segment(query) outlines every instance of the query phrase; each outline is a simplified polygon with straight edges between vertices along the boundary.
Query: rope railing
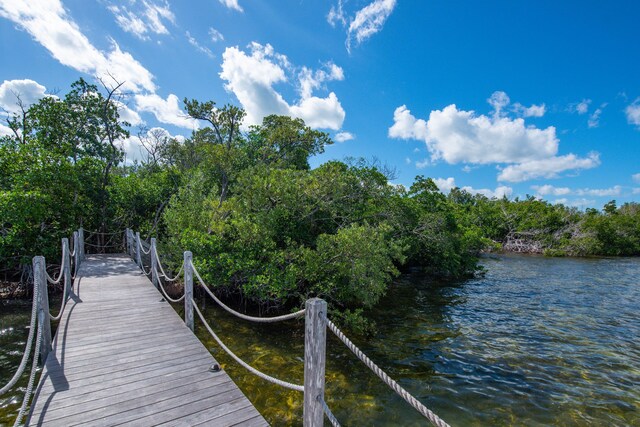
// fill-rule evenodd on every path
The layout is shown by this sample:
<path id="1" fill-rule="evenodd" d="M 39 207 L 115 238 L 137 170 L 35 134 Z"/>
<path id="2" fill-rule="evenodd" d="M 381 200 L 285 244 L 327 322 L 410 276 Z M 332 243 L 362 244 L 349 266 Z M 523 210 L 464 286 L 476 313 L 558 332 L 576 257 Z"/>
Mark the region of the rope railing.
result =
<path id="1" fill-rule="evenodd" d="M 225 310 L 235 316 L 245 320 L 261 323 L 273 323 L 297 318 L 305 314 L 305 308 L 296 312 L 284 315 L 272 317 L 259 317 L 246 315 L 235 310 L 234 310 L 226 305 L 210 290 L 201 277 L 198 271 L 192 262 L 190 266 L 193 270 L 194 274 L 198 280 L 201 286 L 211 298 Z"/>
<path id="2" fill-rule="evenodd" d="M 250 316 L 239 312 L 224 304 L 206 284 L 193 262 L 191 252 L 185 252 L 182 268 L 174 278 L 170 278 L 163 269 L 154 238 L 146 251 L 138 233 L 127 230 L 127 250 L 145 274 L 151 274 L 152 281 L 160 290 L 168 301 L 175 302 L 185 301 L 185 323 L 193 331 L 193 312 L 197 313 L 202 323 L 213 338 L 230 357 L 254 375 L 277 385 L 304 393 L 304 427 L 322 426 L 325 415 L 333 427 L 340 427 L 339 422 L 328 406 L 324 398 L 326 335 L 327 328 L 361 361 L 388 386 L 436 427 L 449 427 L 448 424 L 401 386 L 367 356 L 326 316 L 326 302 L 316 298 L 307 301 L 304 309 L 289 314 L 271 317 Z M 305 316 L 305 371 L 304 386 L 281 380 L 262 372 L 248 364 L 227 347 L 209 324 L 193 298 L 193 275 L 197 280 L 200 286 L 219 306 L 229 313 L 244 320 L 261 323 L 271 323 L 289 320 Z M 173 299 L 168 296 L 160 277 L 164 277 L 166 281 L 176 281 L 182 272 L 184 276 L 184 294 L 178 299 Z M 151 261 L 150 271 L 147 272 L 141 258 L 141 254 L 150 255 Z"/>
<path id="3" fill-rule="evenodd" d="M 449 425 L 420 402 L 412 395 L 391 378 L 359 349 L 336 325 L 327 318 L 326 323 L 327 326 L 339 340 L 343 342 L 347 348 L 353 352 L 355 356 L 359 359 L 387 385 L 432 423 L 434 425 L 440 427 L 449 427 Z"/>
<path id="4" fill-rule="evenodd" d="M 73 233 L 73 252 L 69 247 L 69 242 L 67 238 L 62 238 L 62 258 L 60 271 L 57 278 L 53 278 L 46 270 L 46 262 L 44 257 L 40 256 L 33 257 L 33 270 L 34 282 L 32 306 L 32 311 L 30 320 L 29 331 L 22 358 L 17 370 L 7 384 L 0 388 L 0 396 L 13 389 L 25 371 L 30 357 L 32 357 L 31 370 L 24 396 L 13 427 L 20 425 L 26 413 L 33 391 L 38 370 L 38 359 L 44 364 L 52 348 L 51 327 L 50 322 L 60 320 L 67 304 L 69 291 L 72 291 L 74 277 L 71 273 L 71 265 L 72 257 L 76 274 L 84 257 L 83 230 L 81 228 Z M 47 283 L 58 284 L 62 282 L 64 286 L 63 296 L 60 310 L 57 316 L 53 316 L 49 310 Z"/>
<path id="5" fill-rule="evenodd" d="M 274 384 L 293 390 L 304 392 L 304 386 L 295 384 L 285 381 L 276 378 L 262 372 L 248 364 L 229 349 L 215 333 L 206 320 L 194 300 L 192 299 L 191 303 L 193 304 L 194 309 L 210 334 L 227 354 L 232 357 L 235 361 L 255 375 Z"/>
<path id="6" fill-rule="evenodd" d="M 36 327 L 38 300 L 38 288 L 34 288 L 33 297 L 31 318 L 30 321 L 29 332 L 23 356 L 19 366 L 16 372 L 6 385 L 0 388 L 0 396 L 1 396 L 13 387 L 17 382 L 25 371 L 26 367 L 32 347 L 33 337 L 35 333 Z"/>

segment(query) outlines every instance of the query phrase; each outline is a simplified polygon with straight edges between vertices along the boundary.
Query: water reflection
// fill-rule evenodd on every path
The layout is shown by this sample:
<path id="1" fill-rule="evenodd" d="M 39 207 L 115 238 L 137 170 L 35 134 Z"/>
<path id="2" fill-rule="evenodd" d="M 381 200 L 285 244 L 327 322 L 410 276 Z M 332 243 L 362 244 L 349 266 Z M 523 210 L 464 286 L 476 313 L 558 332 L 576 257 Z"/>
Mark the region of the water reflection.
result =
<path id="1" fill-rule="evenodd" d="M 502 256 L 483 259 L 487 272 L 484 277 L 460 283 L 439 283 L 417 273 L 404 275 L 397 280 L 372 315 L 379 332 L 372 338 L 352 337 L 354 342 L 403 386 L 453 426 L 520 425 L 532 426 L 549 425 L 570 426 L 597 425 L 640 426 L 640 280 L 640 259 L 554 259 L 526 256 Z M 343 425 L 422 426 L 426 422 L 366 368 L 333 336 L 329 335 L 327 354 L 327 401 Z M 206 301 L 205 313 L 214 328 L 231 349 L 255 367 L 279 378 L 299 384 L 303 382 L 304 321 L 292 321 L 275 325 L 258 325 L 241 321 Z M 257 378 L 229 359 L 201 327 L 197 327 L 197 334 L 245 393 L 272 425 L 301 425 L 302 393 L 280 388 Z M 0 316 L 2 321 L 0 339 L 0 382 L 5 382 L 17 366 L 27 333 L 30 306 L 26 305 L 17 319 L 6 315 L 5 306 Z M 0 424 L 12 422 L 17 404 L 7 410 L 6 401 L 1 400 Z M 21 399 L 21 390 L 13 394 Z"/>

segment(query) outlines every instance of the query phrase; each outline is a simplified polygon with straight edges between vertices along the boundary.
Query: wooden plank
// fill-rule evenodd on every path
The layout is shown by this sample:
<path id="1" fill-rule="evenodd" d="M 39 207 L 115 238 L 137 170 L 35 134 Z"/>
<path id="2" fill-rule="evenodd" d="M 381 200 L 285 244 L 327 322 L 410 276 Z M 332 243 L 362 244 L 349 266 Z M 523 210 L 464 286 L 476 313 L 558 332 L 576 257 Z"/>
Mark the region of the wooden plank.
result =
<path id="1" fill-rule="evenodd" d="M 215 425 L 217 420 L 226 424 L 248 422 L 266 425 L 265 421 L 224 371 L 213 373 L 207 370 L 216 360 L 182 321 L 175 311 L 131 260 L 122 255 L 89 255 L 81 268 L 75 290 L 62 318 L 34 398 L 29 424 L 49 426 L 96 425 L 150 425 L 171 422 L 181 425 L 194 425 L 200 423 Z"/>

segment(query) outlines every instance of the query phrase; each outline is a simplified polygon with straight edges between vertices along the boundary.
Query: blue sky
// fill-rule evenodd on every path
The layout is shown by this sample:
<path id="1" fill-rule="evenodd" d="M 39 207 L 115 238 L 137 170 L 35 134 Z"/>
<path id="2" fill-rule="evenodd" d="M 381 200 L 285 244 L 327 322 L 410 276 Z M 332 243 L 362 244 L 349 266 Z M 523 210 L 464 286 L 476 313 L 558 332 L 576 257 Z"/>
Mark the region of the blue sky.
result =
<path id="1" fill-rule="evenodd" d="M 9 112 L 15 111 L 16 92 L 27 105 L 48 93 L 66 94 L 71 83 L 81 76 L 93 81 L 108 72 L 126 85 L 123 114 L 133 124 L 131 140 L 122 142 L 130 158 L 140 157 L 138 127 L 162 128 L 172 135 L 189 136 L 195 125 L 183 115 L 183 97 L 242 105 L 246 110 L 248 124 L 258 123 L 265 114 L 279 113 L 302 117 L 311 126 L 329 132 L 337 142 L 312 161 L 312 165 L 348 156 L 374 158 L 398 170 L 395 182 L 409 186 L 417 174 L 432 177 L 445 192 L 454 185 L 491 196 L 523 197 L 528 194 L 578 207 L 600 207 L 612 198 L 621 203 L 640 200 L 640 60 L 637 47 L 640 3 L 627 1 L 540 1 L 534 2 L 488 1 L 481 2 L 385 0 L 272 1 L 260 0 L 128 0 L 119 2 L 108 0 L 0 0 L 0 107 Z"/>

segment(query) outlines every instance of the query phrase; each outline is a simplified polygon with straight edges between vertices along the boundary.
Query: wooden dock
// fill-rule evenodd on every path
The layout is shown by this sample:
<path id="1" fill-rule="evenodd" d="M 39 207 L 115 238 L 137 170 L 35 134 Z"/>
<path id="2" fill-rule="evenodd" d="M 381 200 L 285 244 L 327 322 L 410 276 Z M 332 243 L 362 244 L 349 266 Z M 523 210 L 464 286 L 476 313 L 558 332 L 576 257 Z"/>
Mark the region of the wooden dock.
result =
<path id="1" fill-rule="evenodd" d="M 216 362 L 208 351 L 130 258 L 124 255 L 89 255 L 82 265 L 72 294 L 58 327 L 52 350 L 46 361 L 33 403 L 28 425 L 57 426 L 114 426 L 118 425 L 207 426 L 262 426 L 269 425 L 225 372 L 212 372 L 208 369 Z"/>

